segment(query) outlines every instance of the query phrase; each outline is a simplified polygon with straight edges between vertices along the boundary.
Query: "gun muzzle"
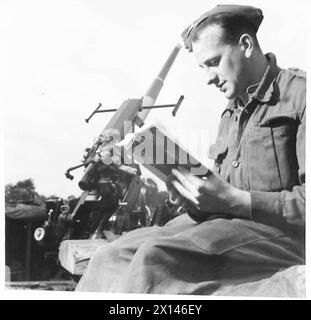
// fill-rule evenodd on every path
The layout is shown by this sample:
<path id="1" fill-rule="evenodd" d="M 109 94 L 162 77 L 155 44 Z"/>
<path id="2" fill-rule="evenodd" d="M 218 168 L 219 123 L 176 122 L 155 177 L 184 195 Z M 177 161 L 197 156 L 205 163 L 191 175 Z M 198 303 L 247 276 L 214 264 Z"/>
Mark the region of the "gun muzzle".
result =
<path id="1" fill-rule="evenodd" d="M 95 163 L 93 162 L 91 162 L 87 167 L 84 173 L 82 178 L 79 182 L 78 184 L 81 189 L 85 191 L 90 190 L 90 182 L 92 179 L 94 175 L 95 169 Z"/>

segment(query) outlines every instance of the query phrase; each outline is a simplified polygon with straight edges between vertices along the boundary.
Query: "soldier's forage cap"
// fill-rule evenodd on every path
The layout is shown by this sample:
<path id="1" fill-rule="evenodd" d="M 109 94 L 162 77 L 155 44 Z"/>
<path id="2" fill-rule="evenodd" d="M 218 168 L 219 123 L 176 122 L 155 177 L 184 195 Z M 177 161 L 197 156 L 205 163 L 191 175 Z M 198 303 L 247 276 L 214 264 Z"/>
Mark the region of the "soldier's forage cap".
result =
<path id="1" fill-rule="evenodd" d="M 223 14 L 227 16 L 241 16 L 245 18 L 249 21 L 254 28 L 256 33 L 263 19 L 262 10 L 251 6 L 235 5 L 217 5 L 216 7 L 207 12 L 201 16 L 185 29 L 181 35 L 185 45 L 186 49 L 192 52 L 192 43 L 196 28 L 204 21 L 212 16 L 219 15 Z"/>

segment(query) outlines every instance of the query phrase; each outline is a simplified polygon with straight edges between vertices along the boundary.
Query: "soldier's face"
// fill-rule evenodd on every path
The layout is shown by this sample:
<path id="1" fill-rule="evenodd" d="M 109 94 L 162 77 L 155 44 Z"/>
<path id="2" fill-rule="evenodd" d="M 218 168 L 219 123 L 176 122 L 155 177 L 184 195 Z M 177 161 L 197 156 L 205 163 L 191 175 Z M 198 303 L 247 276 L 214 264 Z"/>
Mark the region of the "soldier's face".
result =
<path id="1" fill-rule="evenodd" d="M 237 42 L 237 45 L 230 45 L 223 42 L 223 29 L 217 25 L 211 25 L 202 32 L 198 40 L 193 43 L 193 52 L 200 67 L 202 67 L 206 72 L 208 85 L 213 84 L 223 93 L 228 100 L 239 96 L 243 94 L 248 86 L 248 82 L 249 78 L 246 58 L 242 47 Z"/>

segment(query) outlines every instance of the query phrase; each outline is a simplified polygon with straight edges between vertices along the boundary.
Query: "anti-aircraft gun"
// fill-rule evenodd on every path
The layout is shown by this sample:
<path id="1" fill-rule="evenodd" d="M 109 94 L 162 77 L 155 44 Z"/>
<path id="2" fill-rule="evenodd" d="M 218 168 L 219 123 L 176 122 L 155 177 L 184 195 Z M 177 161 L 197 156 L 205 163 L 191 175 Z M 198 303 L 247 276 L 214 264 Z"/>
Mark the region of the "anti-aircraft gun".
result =
<path id="1" fill-rule="evenodd" d="M 101 238 L 103 229 L 107 228 L 108 223 L 115 220 L 114 227 L 116 233 L 147 225 L 149 217 L 147 212 L 140 207 L 137 212 L 140 195 L 140 191 L 143 183 L 139 166 L 129 159 L 129 155 L 125 153 L 121 146 L 127 134 L 133 133 L 136 127 L 142 127 L 146 118 L 151 110 L 157 108 L 173 108 L 172 114 L 174 117 L 184 97 L 180 96 L 176 104 L 162 105 L 154 105 L 162 87 L 165 79 L 181 47 L 178 43 L 174 48 L 167 59 L 160 72 L 142 98 L 125 100 L 118 109 L 101 109 L 101 103 L 86 120 L 87 124 L 96 113 L 114 112 L 112 117 L 91 148 L 86 149 L 82 164 L 69 168 L 65 174 L 67 178 L 73 179 L 71 172 L 76 169 L 82 167 L 86 168 L 78 184 L 83 191 L 74 208 L 65 212 L 60 213 L 58 220 L 59 229 L 65 230 L 62 240 L 74 238 L 75 230 L 81 228 L 82 219 L 85 213 L 83 209 L 88 208 L 89 213 L 94 216 L 93 223 L 93 228 L 89 228 L 88 238 L 92 239 Z M 142 214 L 137 214 L 140 209 Z"/>

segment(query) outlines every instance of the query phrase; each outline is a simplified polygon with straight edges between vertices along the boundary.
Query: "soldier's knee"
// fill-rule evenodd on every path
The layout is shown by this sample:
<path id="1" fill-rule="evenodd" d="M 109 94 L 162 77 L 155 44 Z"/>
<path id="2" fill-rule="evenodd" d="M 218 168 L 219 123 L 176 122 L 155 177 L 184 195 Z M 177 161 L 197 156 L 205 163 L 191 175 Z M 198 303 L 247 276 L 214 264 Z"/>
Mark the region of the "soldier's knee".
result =
<path id="1" fill-rule="evenodd" d="M 107 245 L 104 245 L 100 247 L 96 249 L 96 250 L 92 256 L 91 259 L 91 261 L 97 261 L 102 259 L 106 257 L 107 256 L 109 256 L 112 252 L 111 248 Z"/>
<path id="2" fill-rule="evenodd" d="M 135 257 L 136 260 L 140 260 L 142 263 L 147 264 L 160 264 L 164 262 L 162 261 L 165 261 L 166 252 L 165 247 L 161 241 L 154 239 L 152 240 L 148 240 L 141 245 L 137 251 Z"/>

